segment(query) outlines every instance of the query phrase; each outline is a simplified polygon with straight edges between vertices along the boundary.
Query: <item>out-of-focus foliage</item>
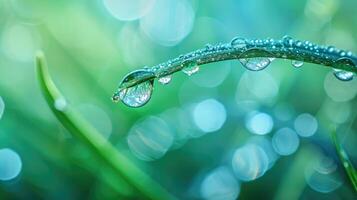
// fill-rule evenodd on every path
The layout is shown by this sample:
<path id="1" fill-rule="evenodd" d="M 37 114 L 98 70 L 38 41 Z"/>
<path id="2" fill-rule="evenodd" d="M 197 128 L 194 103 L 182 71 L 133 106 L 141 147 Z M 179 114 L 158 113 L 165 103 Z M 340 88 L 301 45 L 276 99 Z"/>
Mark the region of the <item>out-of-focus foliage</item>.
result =
<path id="1" fill-rule="evenodd" d="M 165 188 L 181 199 L 260 199 L 352 199 L 356 194 L 335 151 L 329 132 L 331 125 L 337 126 L 337 136 L 353 165 L 357 166 L 357 122 L 356 118 L 357 102 L 357 79 L 345 83 L 336 79 L 329 68 L 306 63 L 301 68 L 293 68 L 290 61 L 276 60 L 266 69 L 260 72 L 248 72 L 236 60 L 201 66 L 200 71 L 190 77 L 182 73 L 176 73 L 168 85 L 155 84 L 154 93 L 149 103 L 141 108 L 133 109 L 121 104 L 114 104 L 110 98 L 120 80 L 126 73 L 135 69 L 156 64 L 211 43 L 227 42 L 236 36 L 251 38 L 279 38 L 287 34 L 293 37 L 357 52 L 357 20 L 355 12 L 357 2 L 353 0 L 253 1 L 233 0 L 218 1 L 210 0 L 120 0 L 70 1 L 0 0 L 0 199 L 117 199 L 122 182 L 114 177 L 109 168 L 96 159 L 88 149 L 65 130 L 47 106 L 42 96 L 36 79 L 33 60 L 36 50 L 41 49 L 47 54 L 51 74 L 56 84 L 74 108 L 122 153 Z M 58 101 L 57 107 L 61 108 L 63 102 Z"/>

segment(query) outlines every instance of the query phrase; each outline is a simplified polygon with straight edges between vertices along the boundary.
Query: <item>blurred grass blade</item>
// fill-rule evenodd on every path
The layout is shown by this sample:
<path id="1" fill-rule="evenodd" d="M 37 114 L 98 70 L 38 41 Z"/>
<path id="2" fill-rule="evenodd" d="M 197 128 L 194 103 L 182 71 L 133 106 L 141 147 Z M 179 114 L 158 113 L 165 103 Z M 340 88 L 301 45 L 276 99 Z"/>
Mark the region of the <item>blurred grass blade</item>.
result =
<path id="1" fill-rule="evenodd" d="M 113 169 L 116 177 L 112 177 L 118 179 L 122 178 L 139 192 L 144 198 L 151 199 L 174 199 L 176 198 L 169 193 L 140 169 L 125 156 L 119 152 L 99 133 L 69 106 L 65 104 L 61 109 L 56 109 L 56 103 L 59 99 L 64 100 L 64 98 L 59 91 L 50 77 L 46 63 L 44 54 L 41 52 L 36 55 L 36 65 L 37 75 L 41 90 L 49 106 L 57 118 L 70 133 L 93 152 L 93 155 L 103 162 L 103 164 Z"/>
<path id="2" fill-rule="evenodd" d="M 348 176 L 356 192 L 357 192 L 357 173 L 352 164 L 347 154 L 343 148 L 342 147 L 337 137 L 336 129 L 335 128 L 332 132 L 332 139 L 334 143 L 337 153 Z"/>

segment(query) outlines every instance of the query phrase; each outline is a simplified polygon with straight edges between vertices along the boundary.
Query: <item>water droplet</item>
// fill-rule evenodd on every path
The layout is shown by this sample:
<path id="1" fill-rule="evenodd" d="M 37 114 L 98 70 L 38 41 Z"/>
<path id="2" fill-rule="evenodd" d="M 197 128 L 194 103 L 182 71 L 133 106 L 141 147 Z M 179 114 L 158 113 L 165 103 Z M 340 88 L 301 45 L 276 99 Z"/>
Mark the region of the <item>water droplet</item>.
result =
<path id="1" fill-rule="evenodd" d="M 342 81 L 351 81 L 353 79 L 354 75 L 354 73 L 352 72 L 342 70 L 338 69 L 332 69 L 334 70 L 334 74 L 336 78 Z"/>
<path id="2" fill-rule="evenodd" d="M 327 50 L 330 54 L 331 53 L 335 51 L 335 47 L 331 46 L 329 46 Z"/>
<path id="3" fill-rule="evenodd" d="M 66 99 L 62 98 L 64 97 L 59 97 L 61 98 L 56 99 L 54 103 L 54 107 L 58 110 L 60 111 L 64 111 L 65 110 L 67 106 L 67 102 Z"/>
<path id="4" fill-rule="evenodd" d="M 294 42 L 294 41 L 290 36 L 286 35 L 283 37 L 283 41 L 286 46 L 292 46 Z"/>
<path id="5" fill-rule="evenodd" d="M 246 40 L 244 38 L 236 37 L 234 38 L 233 38 L 231 42 L 231 46 L 235 48 L 245 48 L 246 46 Z"/>
<path id="6" fill-rule="evenodd" d="M 348 51 L 347 54 L 347 56 L 351 57 L 353 54 L 351 51 Z"/>
<path id="7" fill-rule="evenodd" d="M 304 62 L 303 61 L 293 60 L 292 61 L 292 65 L 297 68 L 298 68 L 302 66 L 303 66 Z"/>
<path id="8" fill-rule="evenodd" d="M 133 107 L 140 107 L 144 105 L 150 100 L 153 89 L 153 80 L 149 80 L 149 81 L 144 82 L 134 86 L 127 88 L 121 89 L 118 95 L 120 96 L 118 96 L 123 103 L 128 106 Z"/>
<path id="9" fill-rule="evenodd" d="M 172 75 L 168 75 L 163 77 L 162 77 L 157 80 L 162 84 L 165 85 L 171 82 L 172 79 Z"/>
<path id="10" fill-rule="evenodd" d="M 199 71 L 199 66 L 194 62 L 191 63 L 186 67 L 182 69 L 183 72 L 189 76 L 190 76 Z"/>
<path id="11" fill-rule="evenodd" d="M 349 81 L 353 79 L 354 75 L 354 73 L 349 71 L 341 70 L 341 68 L 351 68 L 352 66 L 356 66 L 354 62 L 349 58 L 341 58 L 334 62 L 333 67 L 335 68 L 334 70 L 334 74 L 336 78 L 342 81 Z"/>
<path id="12" fill-rule="evenodd" d="M 254 71 L 259 71 L 265 69 L 271 62 L 269 58 L 263 57 L 256 57 L 252 58 L 245 58 L 239 59 L 240 63 L 246 68 L 249 70 Z"/>

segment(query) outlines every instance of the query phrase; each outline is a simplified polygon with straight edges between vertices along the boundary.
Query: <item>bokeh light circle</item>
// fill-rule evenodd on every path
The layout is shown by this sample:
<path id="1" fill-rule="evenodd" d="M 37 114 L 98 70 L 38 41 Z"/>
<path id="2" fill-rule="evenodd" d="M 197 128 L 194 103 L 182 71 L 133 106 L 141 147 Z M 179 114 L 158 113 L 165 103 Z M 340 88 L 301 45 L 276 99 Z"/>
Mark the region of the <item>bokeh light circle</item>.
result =
<path id="1" fill-rule="evenodd" d="M 243 181 L 251 181 L 256 179 L 262 176 L 266 172 L 269 167 L 269 160 L 266 154 L 262 148 L 257 145 L 253 144 L 248 144 L 236 150 L 233 156 L 232 162 L 232 166 L 235 174 L 237 178 Z"/>
<path id="2" fill-rule="evenodd" d="M 333 74 L 333 72 L 327 74 L 324 83 L 324 88 L 327 95 L 333 100 L 337 102 L 345 102 L 351 100 L 356 97 L 357 91 L 357 86 L 356 88 L 357 83 L 357 79 L 354 79 L 350 81 L 341 81 L 336 78 Z"/>
<path id="3" fill-rule="evenodd" d="M 341 176 L 339 171 L 337 170 L 337 166 L 335 162 L 331 158 L 324 156 L 318 156 L 320 157 L 314 159 L 305 169 L 305 178 L 306 182 L 310 188 L 318 192 L 323 193 L 329 193 L 334 191 L 340 187 L 343 183 L 343 180 Z"/>
<path id="4" fill-rule="evenodd" d="M 238 182 L 235 178 L 233 173 L 226 167 L 219 167 L 213 171 L 208 174 L 204 179 L 201 185 L 200 192 L 203 199 L 210 200 L 232 200 L 236 199 L 239 195 L 240 191 L 240 186 Z"/>
<path id="5" fill-rule="evenodd" d="M 173 46 L 177 44 L 183 40 L 192 30 L 193 25 L 195 17 L 194 11 L 190 2 L 186 0 L 157 0 L 154 6 L 147 15 L 143 17 L 140 21 L 140 26 L 145 34 L 152 40 L 157 43 L 164 46 Z"/>
<path id="6" fill-rule="evenodd" d="M 128 144 L 131 151 L 135 156 L 142 160 L 147 161 L 152 161 L 160 158 L 165 155 L 165 154 L 170 148 L 173 143 L 174 139 L 174 134 L 170 128 L 165 121 L 157 117 L 151 116 L 142 121 L 137 123 L 133 126 L 129 132 L 127 139 Z"/>
<path id="7" fill-rule="evenodd" d="M 195 123 L 198 128 L 204 132 L 213 132 L 218 130 L 222 127 L 226 120 L 227 115 L 225 107 L 219 102 L 217 100 L 213 99 L 208 99 L 201 102 L 196 105 L 193 111 L 193 118 Z"/>
<path id="8" fill-rule="evenodd" d="M 298 148 L 299 146 L 299 138 L 295 132 L 292 129 L 288 128 L 284 128 L 280 129 L 273 135 L 272 142 L 273 147 L 276 152 L 280 155 L 286 156 L 289 155 L 293 154 Z"/>
<path id="9" fill-rule="evenodd" d="M 116 19 L 124 21 L 129 21 L 136 20 L 142 17 L 147 13 L 148 13 L 155 3 L 156 0 L 103 0 L 104 5 L 111 15 L 115 17 Z"/>
<path id="10" fill-rule="evenodd" d="M 33 60 L 33 56 L 38 49 L 39 43 L 39 36 L 27 26 L 20 24 L 13 23 L 13 24 L 6 26 L 1 36 L 0 48 L 7 57 L 11 59 L 15 60 L 19 62 L 29 62 Z"/>
<path id="11" fill-rule="evenodd" d="M 246 121 L 246 128 L 252 133 L 259 135 L 264 135 L 269 133 L 272 129 L 274 124 L 273 120 L 271 116 L 265 113 L 255 112 L 251 112 L 253 113 L 248 114 Z"/>
<path id="12" fill-rule="evenodd" d="M 5 149 L 0 149 L 0 180 L 3 181 L 7 181 L 11 180 L 15 178 L 20 174 L 22 167 L 22 162 L 20 156 L 14 150 L 7 148 L 3 148 Z"/>
<path id="13" fill-rule="evenodd" d="M 302 137 L 309 137 L 313 135 L 314 135 L 318 128 L 318 123 L 315 117 L 310 114 L 306 113 L 302 113 L 304 114 L 300 114 L 295 120 L 294 123 L 294 127 L 298 135 L 299 135 Z"/>

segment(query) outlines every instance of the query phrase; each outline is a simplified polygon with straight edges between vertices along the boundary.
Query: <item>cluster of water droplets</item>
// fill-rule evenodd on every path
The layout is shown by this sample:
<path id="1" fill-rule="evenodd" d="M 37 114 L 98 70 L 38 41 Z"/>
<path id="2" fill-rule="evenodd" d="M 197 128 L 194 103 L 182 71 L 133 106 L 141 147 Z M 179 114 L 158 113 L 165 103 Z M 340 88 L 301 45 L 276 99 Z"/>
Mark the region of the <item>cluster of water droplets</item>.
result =
<path id="1" fill-rule="evenodd" d="M 307 41 L 295 40 L 287 35 L 282 38 L 278 40 L 269 38 L 262 40 L 258 39 L 248 40 L 240 37 L 236 37 L 226 44 L 219 44 L 215 45 L 207 44 L 205 48 L 199 49 L 190 53 L 182 55 L 176 58 L 150 68 L 145 67 L 141 70 L 134 71 L 126 76 L 121 83 L 118 90 L 113 97 L 113 101 L 121 101 L 125 104 L 131 107 L 139 107 L 145 105 L 150 99 L 153 89 L 154 79 L 158 77 L 158 82 L 164 85 L 169 84 L 172 79 L 172 74 L 177 71 L 181 71 L 187 75 L 190 76 L 198 72 L 200 68 L 199 66 L 207 63 L 230 59 L 238 59 L 241 64 L 247 69 L 253 71 L 259 71 L 264 69 L 270 65 L 275 58 L 292 59 L 291 65 L 298 69 L 304 65 L 304 60 L 325 65 L 331 65 L 334 69 L 334 74 L 339 80 L 346 81 L 352 80 L 355 74 L 352 72 L 341 70 L 342 69 L 350 69 L 357 66 L 356 59 L 350 50 L 347 52 L 336 48 L 332 46 L 320 46 Z"/>

